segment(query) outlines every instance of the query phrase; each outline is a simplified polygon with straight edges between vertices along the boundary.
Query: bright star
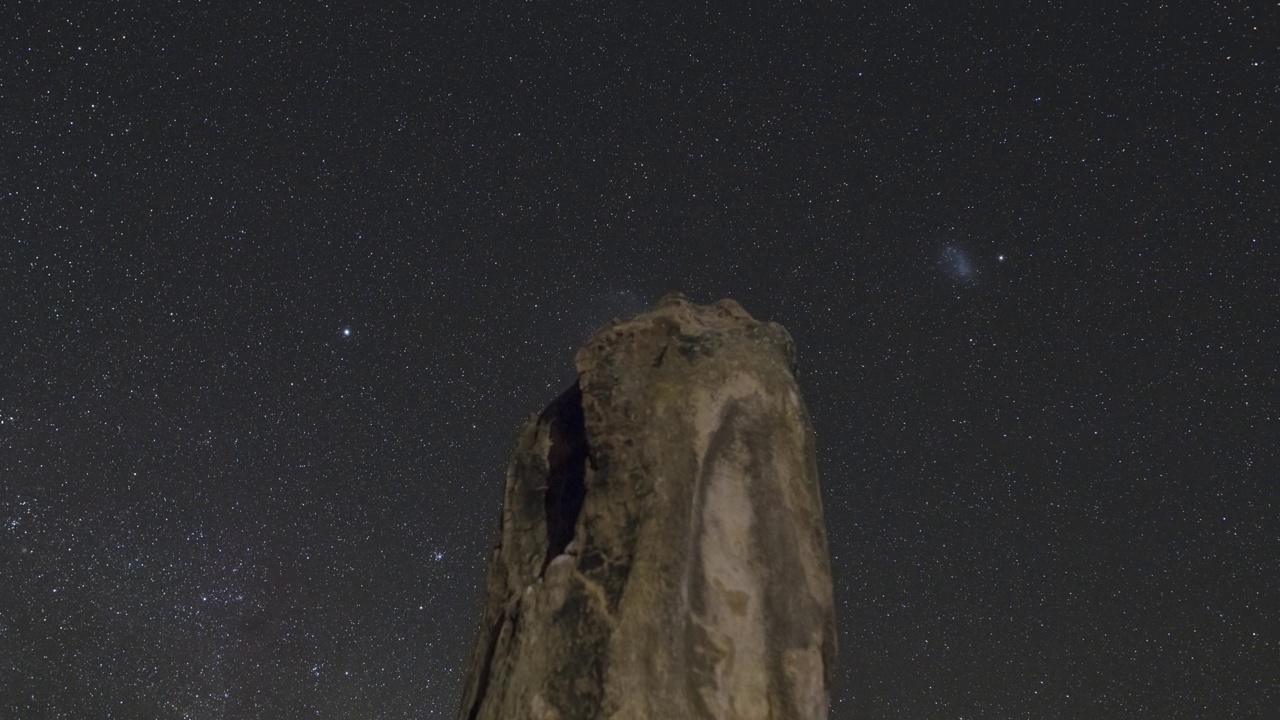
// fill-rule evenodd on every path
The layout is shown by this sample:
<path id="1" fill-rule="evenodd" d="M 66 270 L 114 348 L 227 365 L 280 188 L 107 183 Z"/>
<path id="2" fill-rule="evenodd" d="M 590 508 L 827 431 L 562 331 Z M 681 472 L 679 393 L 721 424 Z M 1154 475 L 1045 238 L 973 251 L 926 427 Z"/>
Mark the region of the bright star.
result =
<path id="1" fill-rule="evenodd" d="M 344 337 L 348 337 L 352 334 L 350 333 L 352 332 L 350 328 L 345 328 L 341 331 Z"/>

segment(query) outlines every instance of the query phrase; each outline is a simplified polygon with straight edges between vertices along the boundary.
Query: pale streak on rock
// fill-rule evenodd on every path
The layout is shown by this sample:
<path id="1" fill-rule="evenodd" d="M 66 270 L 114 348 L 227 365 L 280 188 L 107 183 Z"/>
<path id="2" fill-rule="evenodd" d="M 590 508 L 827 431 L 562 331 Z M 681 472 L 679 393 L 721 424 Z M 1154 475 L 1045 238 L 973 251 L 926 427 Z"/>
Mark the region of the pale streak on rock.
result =
<path id="1" fill-rule="evenodd" d="M 756 321 L 731 299 L 703 308 L 674 293 L 662 299 L 654 311 L 600 330 L 576 355 L 579 382 L 523 429 L 508 473 L 501 537 L 490 564 L 484 613 L 464 697 L 461 720 L 647 720 L 655 718 L 738 720 L 817 720 L 825 718 L 836 647 L 830 571 L 809 421 L 795 383 L 792 340 L 779 325 Z"/>

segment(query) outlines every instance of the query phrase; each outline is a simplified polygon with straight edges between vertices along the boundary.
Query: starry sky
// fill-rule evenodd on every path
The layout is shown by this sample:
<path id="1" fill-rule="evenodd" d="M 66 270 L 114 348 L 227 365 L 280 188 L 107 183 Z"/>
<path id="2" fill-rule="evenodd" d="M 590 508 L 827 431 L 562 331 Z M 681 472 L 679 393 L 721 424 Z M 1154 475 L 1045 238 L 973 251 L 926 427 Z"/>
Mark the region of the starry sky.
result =
<path id="1" fill-rule="evenodd" d="M 484 566 L 498 527 L 504 470 L 521 424 L 573 382 L 572 350 L 611 316 L 635 314 L 675 288 L 702 304 L 732 296 L 756 317 L 783 323 L 798 342 L 801 383 L 813 420 L 833 562 L 841 644 L 832 718 L 1263 718 L 1279 701 L 1276 330 L 1277 20 L 1235 3 L 1047 3 L 980 11 L 911 3 L 787 2 L 727 13 L 727 3 L 342 2 L 103 2 L 6 2 L 0 39 L 0 718 L 453 718 L 479 614 Z"/>

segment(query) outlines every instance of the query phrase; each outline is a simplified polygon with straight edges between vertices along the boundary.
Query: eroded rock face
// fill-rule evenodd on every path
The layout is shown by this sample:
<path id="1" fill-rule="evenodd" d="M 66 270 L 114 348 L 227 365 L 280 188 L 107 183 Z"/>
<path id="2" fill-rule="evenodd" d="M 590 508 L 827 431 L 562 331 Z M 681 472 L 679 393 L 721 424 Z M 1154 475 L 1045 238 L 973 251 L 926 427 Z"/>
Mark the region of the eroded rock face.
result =
<path id="1" fill-rule="evenodd" d="M 793 376 L 793 341 L 780 325 L 755 321 L 732 299 L 701 307 L 674 293 L 662 299 L 655 310 L 599 331 L 575 356 L 580 381 L 524 427 L 508 472 L 500 541 L 490 562 L 483 619 L 460 714 L 462 720 L 648 720 L 652 719 L 791 720 L 826 718 L 836 644 L 831 579 L 810 425 Z"/>

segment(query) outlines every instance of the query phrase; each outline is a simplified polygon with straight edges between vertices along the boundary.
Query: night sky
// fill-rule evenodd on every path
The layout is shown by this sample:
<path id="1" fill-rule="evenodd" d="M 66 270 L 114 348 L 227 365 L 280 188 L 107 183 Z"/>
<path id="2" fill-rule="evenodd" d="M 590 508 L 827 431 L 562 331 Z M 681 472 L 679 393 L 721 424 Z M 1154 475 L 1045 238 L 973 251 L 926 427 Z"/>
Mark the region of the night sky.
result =
<path id="1" fill-rule="evenodd" d="M 997 12 L 799 2 L 736 15 L 715 4 L 465 2 L 444 10 L 416 2 L 104 2 L 6 2 L 0 26 L 0 718 L 453 718 L 481 607 L 483 571 L 498 528 L 504 472 L 520 425 L 573 382 L 572 350 L 609 317 L 634 314 L 675 288 L 702 304 L 732 296 L 757 318 L 783 323 L 799 345 L 800 380 L 813 420 L 834 569 L 840 640 L 832 718 L 1266 718 L 1280 703 L 1277 357 L 1277 21 L 1234 3 L 1196 3 L 1193 12 L 1143 3 L 1121 13 L 1062 1 Z"/>

